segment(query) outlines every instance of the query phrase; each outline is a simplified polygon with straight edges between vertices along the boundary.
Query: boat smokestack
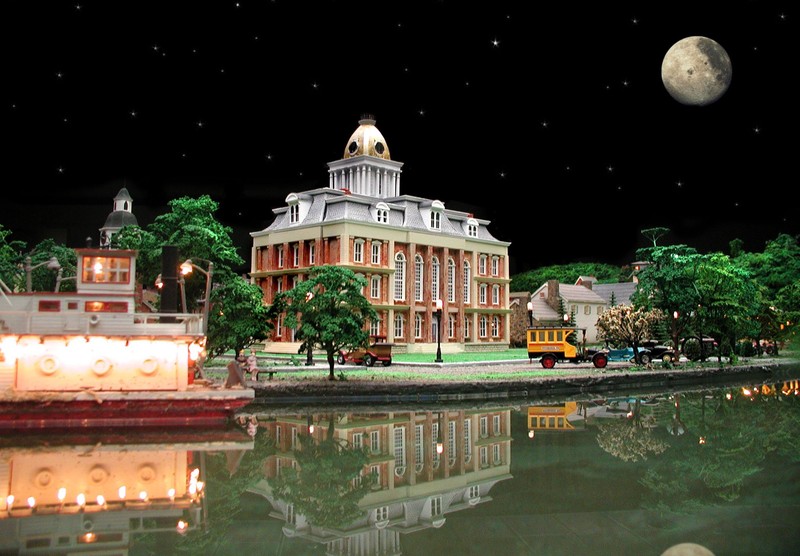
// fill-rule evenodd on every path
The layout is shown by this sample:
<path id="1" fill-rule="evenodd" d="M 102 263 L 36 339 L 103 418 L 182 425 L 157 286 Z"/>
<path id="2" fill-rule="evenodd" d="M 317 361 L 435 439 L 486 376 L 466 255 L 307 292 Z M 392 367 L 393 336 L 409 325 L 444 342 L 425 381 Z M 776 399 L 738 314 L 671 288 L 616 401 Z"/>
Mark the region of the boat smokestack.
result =
<path id="1" fill-rule="evenodd" d="M 161 274 L 163 286 L 161 292 L 160 313 L 177 313 L 178 299 L 178 248 L 175 246 L 162 246 L 162 269 Z"/>

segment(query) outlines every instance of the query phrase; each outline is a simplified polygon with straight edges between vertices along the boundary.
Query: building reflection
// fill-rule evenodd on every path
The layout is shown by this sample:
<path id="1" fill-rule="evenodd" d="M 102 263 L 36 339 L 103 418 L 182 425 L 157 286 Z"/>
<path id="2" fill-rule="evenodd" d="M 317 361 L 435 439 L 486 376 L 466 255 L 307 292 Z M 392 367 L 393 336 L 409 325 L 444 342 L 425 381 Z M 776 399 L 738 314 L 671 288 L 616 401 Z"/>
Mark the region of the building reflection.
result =
<path id="1" fill-rule="evenodd" d="M 266 497 L 271 506 L 270 516 L 284 522 L 283 533 L 289 537 L 297 537 L 325 545 L 327 554 L 401 554 L 400 535 L 445 525 L 448 514 L 491 501 L 489 494 L 494 485 L 511 477 L 511 408 L 497 408 L 490 410 L 445 409 L 441 411 L 424 411 L 369 413 L 346 412 L 308 415 L 282 415 L 259 418 L 260 428 L 274 439 L 276 450 L 265 462 L 265 477 L 249 491 Z M 329 435 L 353 448 L 364 448 L 369 456 L 361 475 L 369 474 L 373 477 L 372 489 L 358 503 L 360 518 L 333 528 L 319 526 L 297 512 L 292 504 L 276 498 L 269 482 L 288 468 L 297 468 L 296 450 L 300 450 L 300 436 L 308 434 L 319 440 Z"/>
<path id="2" fill-rule="evenodd" d="M 75 435 L 7 437 L 0 440 L 0 554 L 126 553 L 137 534 L 164 532 L 179 534 L 204 527 L 207 516 L 204 493 L 206 453 L 224 451 L 236 461 L 236 454 L 253 448 L 253 440 L 239 429 L 175 434 L 133 431 L 101 435 L 91 434 Z"/>

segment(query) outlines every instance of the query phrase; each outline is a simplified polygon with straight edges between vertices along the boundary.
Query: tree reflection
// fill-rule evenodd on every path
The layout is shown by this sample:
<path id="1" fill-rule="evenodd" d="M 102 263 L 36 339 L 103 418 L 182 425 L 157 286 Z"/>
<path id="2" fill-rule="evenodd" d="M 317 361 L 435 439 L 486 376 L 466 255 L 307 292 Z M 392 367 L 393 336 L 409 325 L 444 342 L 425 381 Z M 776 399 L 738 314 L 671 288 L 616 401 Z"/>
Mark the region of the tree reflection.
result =
<path id="1" fill-rule="evenodd" d="M 641 401 L 638 397 L 625 419 L 616 419 L 599 425 L 599 432 L 597 436 L 597 441 L 600 447 L 610 454 L 626 462 L 635 462 L 647 459 L 648 454 L 659 454 L 665 451 L 669 445 L 654 436 L 652 430 L 655 420 L 651 415 L 643 415 Z"/>
<path id="2" fill-rule="evenodd" d="M 700 506 L 713 504 L 714 500 L 730 502 L 739 498 L 748 478 L 763 470 L 764 461 L 770 453 L 777 452 L 796 461 L 800 460 L 800 443 L 795 432 L 800 424 L 797 411 L 787 411 L 787 404 L 798 404 L 798 397 L 782 395 L 779 388 L 765 385 L 718 394 L 693 393 L 675 397 L 675 412 L 670 411 L 664 429 L 675 435 L 669 440 L 671 448 L 668 453 L 652 462 L 640 483 L 649 489 L 649 494 L 644 501 L 644 506 L 675 511 L 689 511 Z"/>
<path id="3" fill-rule="evenodd" d="M 294 452 L 298 467 L 283 470 L 279 476 L 268 480 L 276 497 L 294 505 L 296 513 L 304 515 L 309 522 L 317 526 L 336 528 L 344 526 L 361 517 L 362 512 L 357 503 L 371 490 L 373 479 L 371 475 L 362 476 L 361 472 L 369 460 L 366 449 L 353 447 L 345 440 L 334 437 L 334 420 L 332 415 L 326 436 L 319 440 L 308 434 L 299 436 L 301 447 Z"/>

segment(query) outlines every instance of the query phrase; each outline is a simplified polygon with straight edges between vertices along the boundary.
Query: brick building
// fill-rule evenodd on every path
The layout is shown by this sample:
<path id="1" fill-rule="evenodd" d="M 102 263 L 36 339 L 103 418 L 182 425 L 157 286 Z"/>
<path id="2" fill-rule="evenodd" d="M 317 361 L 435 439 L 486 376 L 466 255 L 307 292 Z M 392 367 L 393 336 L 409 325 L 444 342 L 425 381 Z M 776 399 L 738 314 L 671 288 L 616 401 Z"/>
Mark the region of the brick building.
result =
<path id="1" fill-rule="evenodd" d="M 346 144 L 343 158 L 329 163 L 328 187 L 288 194 L 285 206 L 273 209 L 275 220 L 264 230 L 252 232 L 251 277 L 263 290 L 265 303 L 270 304 L 276 293 L 290 289 L 305 278 L 313 266 L 341 264 L 367 279 L 364 294 L 379 314 L 379 321 L 371 324 L 370 334 L 386 336 L 397 352 L 435 352 L 439 325 L 435 310 L 436 300 L 442 300 L 441 345 L 443 353 L 505 349 L 510 342 L 508 242 L 497 240 L 488 230 L 489 221 L 478 219 L 473 214 L 449 209 L 439 200 L 400 194 L 401 163 L 391 159 L 388 145 L 371 117 L 364 117 Z M 298 349 L 293 330 L 285 329 L 279 321 L 265 347 L 271 351 L 289 351 Z"/>

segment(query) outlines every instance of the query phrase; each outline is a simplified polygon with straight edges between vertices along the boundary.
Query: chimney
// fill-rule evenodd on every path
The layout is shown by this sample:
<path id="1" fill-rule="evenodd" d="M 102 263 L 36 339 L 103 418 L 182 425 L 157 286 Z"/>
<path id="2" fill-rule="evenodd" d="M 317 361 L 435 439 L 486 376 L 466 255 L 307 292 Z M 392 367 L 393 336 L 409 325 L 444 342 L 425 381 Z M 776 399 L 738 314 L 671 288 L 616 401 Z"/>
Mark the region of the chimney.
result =
<path id="1" fill-rule="evenodd" d="M 559 299 L 560 295 L 559 288 L 559 281 L 555 279 L 547 280 L 547 295 L 546 302 L 549 306 L 555 310 L 559 310 Z"/>

